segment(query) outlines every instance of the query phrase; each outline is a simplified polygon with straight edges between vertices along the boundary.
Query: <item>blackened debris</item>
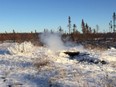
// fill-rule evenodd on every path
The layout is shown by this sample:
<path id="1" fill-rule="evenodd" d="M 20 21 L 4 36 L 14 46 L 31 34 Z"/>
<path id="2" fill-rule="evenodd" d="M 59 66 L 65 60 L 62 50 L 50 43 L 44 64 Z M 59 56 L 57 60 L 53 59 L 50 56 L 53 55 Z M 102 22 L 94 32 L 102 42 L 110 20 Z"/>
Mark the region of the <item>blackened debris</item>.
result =
<path id="1" fill-rule="evenodd" d="M 68 55 L 69 55 L 70 60 L 71 59 L 75 59 L 80 62 L 84 62 L 96 64 L 102 63 L 100 64 L 107 64 L 107 62 L 103 60 L 97 59 L 99 58 L 90 57 L 90 54 L 86 53 L 74 52 L 63 52 Z"/>
<path id="2" fill-rule="evenodd" d="M 65 52 L 63 53 L 67 54 L 72 58 L 79 55 L 80 52 Z"/>

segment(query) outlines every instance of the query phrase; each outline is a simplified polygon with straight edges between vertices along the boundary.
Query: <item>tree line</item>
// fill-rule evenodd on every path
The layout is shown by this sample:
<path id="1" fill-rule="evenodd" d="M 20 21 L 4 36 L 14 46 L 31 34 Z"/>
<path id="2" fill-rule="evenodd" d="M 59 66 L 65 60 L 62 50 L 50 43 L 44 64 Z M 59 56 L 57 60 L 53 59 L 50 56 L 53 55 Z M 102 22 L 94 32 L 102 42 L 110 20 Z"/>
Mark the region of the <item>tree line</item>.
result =
<path id="1" fill-rule="evenodd" d="M 105 39 L 112 38 L 114 41 L 116 37 L 116 29 L 115 31 L 116 25 L 115 23 L 116 19 L 116 15 L 114 11 L 112 18 L 112 24 L 110 20 L 109 26 L 109 30 L 113 30 L 113 32 L 109 31 L 111 32 L 101 33 L 103 32 L 98 32 L 99 28 L 99 25 L 96 25 L 96 29 L 92 29 L 88 24 L 88 23 L 85 22 L 84 19 L 82 19 L 81 24 L 81 33 L 78 29 L 77 25 L 75 24 L 72 25 L 71 22 L 71 18 L 69 15 L 68 20 L 68 33 L 63 30 L 61 26 L 59 26 L 57 32 L 63 33 L 62 34 L 62 35 L 64 38 L 69 37 L 70 37 L 71 40 L 78 42 L 78 41 L 93 40 L 97 40 L 102 39 L 107 40 Z M 0 33 L 0 41 L 13 40 L 11 41 L 17 42 L 30 41 L 34 41 L 34 42 L 39 40 L 39 35 L 37 35 L 41 33 L 38 33 L 35 29 L 35 32 L 25 33 L 16 33 L 14 29 L 12 33 L 6 33 L 8 32 L 2 33 Z M 43 33 L 44 32 L 49 32 L 54 33 L 54 30 L 51 29 L 50 32 L 48 29 L 44 29 Z"/>

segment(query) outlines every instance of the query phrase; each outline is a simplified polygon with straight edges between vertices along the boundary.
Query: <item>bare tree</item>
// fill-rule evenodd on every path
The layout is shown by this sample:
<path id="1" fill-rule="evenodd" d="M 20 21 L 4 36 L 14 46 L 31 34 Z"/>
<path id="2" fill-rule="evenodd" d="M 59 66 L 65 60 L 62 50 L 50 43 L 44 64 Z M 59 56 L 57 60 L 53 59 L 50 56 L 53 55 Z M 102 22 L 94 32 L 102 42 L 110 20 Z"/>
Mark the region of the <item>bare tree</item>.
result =
<path id="1" fill-rule="evenodd" d="M 99 25 L 96 25 L 96 31 L 98 34 L 99 29 Z"/>
<path id="2" fill-rule="evenodd" d="M 115 33 L 115 27 L 116 27 L 115 23 L 116 19 L 116 15 L 114 11 L 113 16 L 113 30 Z"/>

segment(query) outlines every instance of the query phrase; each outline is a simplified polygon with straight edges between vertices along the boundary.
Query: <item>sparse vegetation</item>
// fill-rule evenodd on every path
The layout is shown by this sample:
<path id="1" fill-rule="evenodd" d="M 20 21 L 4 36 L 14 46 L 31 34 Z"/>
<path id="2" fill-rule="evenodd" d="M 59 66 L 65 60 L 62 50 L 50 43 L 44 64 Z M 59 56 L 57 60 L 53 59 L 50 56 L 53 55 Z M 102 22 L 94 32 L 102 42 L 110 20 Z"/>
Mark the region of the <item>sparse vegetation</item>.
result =
<path id="1" fill-rule="evenodd" d="M 51 63 L 50 62 L 48 59 L 41 59 L 39 60 L 33 65 L 36 66 L 38 70 L 45 66 L 49 66 L 47 65 Z"/>

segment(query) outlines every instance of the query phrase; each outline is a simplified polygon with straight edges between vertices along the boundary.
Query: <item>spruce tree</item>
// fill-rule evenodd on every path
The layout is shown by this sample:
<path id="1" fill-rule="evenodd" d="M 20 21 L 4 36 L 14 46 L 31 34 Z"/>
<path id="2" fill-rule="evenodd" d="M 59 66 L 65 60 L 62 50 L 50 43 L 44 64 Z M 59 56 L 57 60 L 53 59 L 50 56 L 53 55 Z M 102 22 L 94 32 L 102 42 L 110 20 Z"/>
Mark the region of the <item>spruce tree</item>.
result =
<path id="1" fill-rule="evenodd" d="M 69 15 L 68 20 L 68 22 L 69 34 L 71 33 L 71 17 Z"/>
<path id="2" fill-rule="evenodd" d="M 82 26 L 82 33 L 85 34 L 86 32 L 84 20 L 82 18 L 81 28 Z"/>

